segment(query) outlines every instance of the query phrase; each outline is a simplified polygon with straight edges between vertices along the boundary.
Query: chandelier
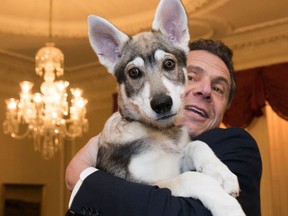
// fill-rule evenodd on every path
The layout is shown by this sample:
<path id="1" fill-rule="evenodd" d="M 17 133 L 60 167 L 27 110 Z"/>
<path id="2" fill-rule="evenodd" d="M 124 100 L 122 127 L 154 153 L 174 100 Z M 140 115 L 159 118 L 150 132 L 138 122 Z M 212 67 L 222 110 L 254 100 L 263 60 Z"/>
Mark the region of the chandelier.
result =
<path id="1" fill-rule="evenodd" d="M 40 92 L 33 94 L 32 91 L 33 83 L 28 81 L 24 81 L 20 83 L 21 88 L 20 99 L 11 98 L 6 100 L 6 118 L 3 123 L 4 133 L 10 135 L 14 138 L 21 139 L 25 137 L 32 137 L 34 141 L 34 150 L 42 153 L 43 158 L 48 159 L 52 158 L 62 145 L 64 138 L 72 140 L 83 135 L 83 133 L 88 131 L 88 121 L 86 117 L 86 108 L 87 100 L 82 97 L 82 90 L 77 88 L 70 88 L 71 96 L 68 97 L 67 89 L 69 82 L 60 80 L 56 81 L 55 78 L 64 75 L 63 65 L 64 61 L 64 56 L 60 49 L 56 48 L 53 43 L 49 42 L 37 52 L 35 59 L 36 66 L 35 69 L 37 75 L 43 76 L 44 80 L 40 88 Z M 49 30 L 49 36 L 51 39 L 51 16 L 52 0 L 50 0 L 50 7 Z"/>

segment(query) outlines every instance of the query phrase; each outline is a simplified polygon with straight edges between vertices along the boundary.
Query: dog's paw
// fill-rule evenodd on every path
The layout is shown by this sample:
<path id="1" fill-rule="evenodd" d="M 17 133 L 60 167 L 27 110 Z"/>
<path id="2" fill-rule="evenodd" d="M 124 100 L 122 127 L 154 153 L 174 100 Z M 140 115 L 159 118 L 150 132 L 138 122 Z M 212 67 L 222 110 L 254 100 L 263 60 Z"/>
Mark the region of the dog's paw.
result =
<path id="1" fill-rule="evenodd" d="M 198 172 L 202 173 L 211 177 L 215 179 L 222 187 L 227 193 L 235 197 L 239 195 L 240 190 L 238 180 L 236 175 L 231 172 L 228 168 L 215 154 L 207 144 L 201 141 L 197 140 L 192 142 L 191 142 L 185 147 L 184 152 L 184 159 L 183 166 L 186 166 L 191 169 L 195 169 Z"/>
<path id="2" fill-rule="evenodd" d="M 160 188 L 166 188 L 170 189 L 173 196 L 190 197 L 198 199 L 203 203 L 206 208 L 210 210 L 213 216 L 246 216 L 241 207 L 241 206 L 235 198 L 227 194 L 215 179 L 205 174 L 197 172 L 185 172 L 173 178 L 160 181 L 156 183 Z"/>
<path id="3" fill-rule="evenodd" d="M 211 211 L 213 215 L 214 216 L 244 216 L 246 215 L 243 211 L 240 205 L 235 206 L 237 205 L 231 206 L 232 205 L 227 206 L 229 205 L 225 205 L 220 208 L 219 206 L 218 209 L 215 211 L 211 210 Z"/>
<path id="4" fill-rule="evenodd" d="M 204 166 L 202 168 L 201 172 L 215 179 L 222 187 L 226 192 L 234 197 L 240 196 L 239 195 L 240 189 L 237 176 L 230 171 L 226 165 L 219 161 L 217 164 L 207 164 Z"/>
<path id="5" fill-rule="evenodd" d="M 214 205 L 210 211 L 212 212 L 213 216 L 244 216 L 246 215 L 243 210 L 241 206 L 236 199 L 230 196 L 230 197 L 231 198 L 227 197 L 229 199 L 225 199 L 225 201 L 220 203 L 219 201 L 218 204 L 219 205 Z"/>

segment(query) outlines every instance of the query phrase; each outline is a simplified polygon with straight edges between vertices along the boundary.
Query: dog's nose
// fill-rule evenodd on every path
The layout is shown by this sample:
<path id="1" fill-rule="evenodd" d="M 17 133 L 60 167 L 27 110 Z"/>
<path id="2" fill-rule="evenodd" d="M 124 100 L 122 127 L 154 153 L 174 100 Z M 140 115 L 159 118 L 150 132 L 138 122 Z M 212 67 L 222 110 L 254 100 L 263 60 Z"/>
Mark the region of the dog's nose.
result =
<path id="1" fill-rule="evenodd" d="M 172 98 L 168 95 L 161 94 L 154 97 L 150 102 L 151 108 L 158 114 L 164 114 L 170 111 L 173 104 Z"/>

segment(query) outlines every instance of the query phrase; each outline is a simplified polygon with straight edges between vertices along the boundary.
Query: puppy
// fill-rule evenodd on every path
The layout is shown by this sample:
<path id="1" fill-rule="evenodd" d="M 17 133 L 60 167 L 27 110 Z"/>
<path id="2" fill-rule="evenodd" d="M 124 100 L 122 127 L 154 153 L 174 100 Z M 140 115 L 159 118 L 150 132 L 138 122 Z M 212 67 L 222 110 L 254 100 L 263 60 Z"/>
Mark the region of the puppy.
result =
<path id="1" fill-rule="evenodd" d="M 150 184 L 156 184 L 160 187 L 169 188 L 174 196 L 192 197 L 198 199 L 211 211 L 214 216 L 241 216 L 245 215 L 236 199 L 228 194 L 236 196 L 240 192 L 237 177 L 216 157 L 211 149 L 204 143 L 200 141 L 191 142 L 186 127 L 175 126 L 175 121 L 180 118 L 185 87 L 186 73 L 186 55 L 188 51 L 189 34 L 185 10 L 180 0 L 161 0 L 158 6 L 152 26 L 152 32 L 142 32 L 133 36 L 129 36 L 119 30 L 109 22 L 101 17 L 93 16 L 88 16 L 89 30 L 89 40 L 100 61 L 117 80 L 119 89 L 118 98 L 119 111 L 113 114 L 106 123 L 99 139 L 99 146 L 97 158 L 97 167 L 107 172 L 128 180 Z"/>

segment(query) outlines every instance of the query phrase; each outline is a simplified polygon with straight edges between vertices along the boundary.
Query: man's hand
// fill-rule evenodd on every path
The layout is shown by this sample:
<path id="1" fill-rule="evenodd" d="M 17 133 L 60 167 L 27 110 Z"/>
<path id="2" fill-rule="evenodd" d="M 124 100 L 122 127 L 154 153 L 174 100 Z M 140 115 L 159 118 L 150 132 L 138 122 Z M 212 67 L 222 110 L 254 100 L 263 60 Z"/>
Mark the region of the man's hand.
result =
<path id="1" fill-rule="evenodd" d="M 98 143 L 99 135 L 97 135 L 89 140 L 87 144 L 73 157 L 66 169 L 66 186 L 68 190 L 72 191 L 80 176 L 80 173 L 85 169 L 89 167 L 96 167 L 96 163 L 98 150 Z"/>

